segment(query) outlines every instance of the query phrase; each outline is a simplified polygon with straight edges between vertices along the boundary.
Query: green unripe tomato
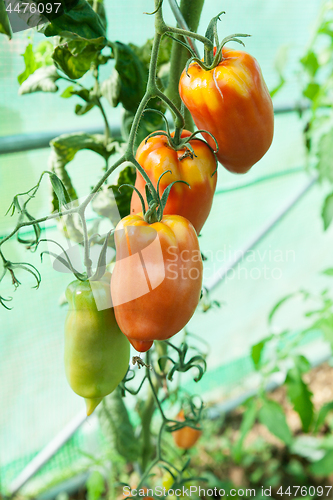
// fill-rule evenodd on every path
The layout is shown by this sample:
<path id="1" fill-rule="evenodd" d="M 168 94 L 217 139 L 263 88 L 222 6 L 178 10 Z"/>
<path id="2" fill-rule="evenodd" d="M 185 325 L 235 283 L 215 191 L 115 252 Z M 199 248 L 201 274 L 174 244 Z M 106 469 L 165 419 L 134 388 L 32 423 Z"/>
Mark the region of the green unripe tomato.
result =
<path id="1" fill-rule="evenodd" d="M 68 285 L 66 292 L 69 308 L 65 323 L 65 370 L 67 379 L 74 392 L 86 399 L 87 415 L 91 414 L 104 397 L 112 392 L 118 385 L 124 377 L 128 369 L 130 353 L 130 343 L 118 327 L 111 304 L 110 289 L 110 273 L 106 274 L 100 281 L 91 282 L 74 281 Z"/>

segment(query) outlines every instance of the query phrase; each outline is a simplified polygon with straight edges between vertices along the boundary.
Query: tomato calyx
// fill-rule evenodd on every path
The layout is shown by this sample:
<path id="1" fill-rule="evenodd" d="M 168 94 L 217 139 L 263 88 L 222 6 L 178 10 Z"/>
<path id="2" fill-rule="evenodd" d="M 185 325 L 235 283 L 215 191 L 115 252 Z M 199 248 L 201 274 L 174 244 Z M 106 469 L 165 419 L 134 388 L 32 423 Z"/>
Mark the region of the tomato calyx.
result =
<path id="1" fill-rule="evenodd" d="M 171 189 L 175 183 L 183 183 L 187 185 L 190 190 L 190 185 L 185 181 L 181 180 L 177 180 L 168 185 L 164 191 L 161 198 L 159 192 L 159 188 L 161 179 L 164 175 L 168 173 L 173 173 L 169 170 L 165 170 L 160 176 L 158 180 L 156 190 L 152 185 L 147 183 L 145 186 L 145 192 L 148 206 L 148 210 L 146 210 L 144 199 L 142 195 L 139 191 L 135 186 L 129 184 L 125 184 L 120 187 L 126 186 L 131 188 L 136 191 L 140 199 L 144 219 L 148 224 L 152 224 L 156 222 L 160 222 L 163 217 L 163 212 L 167 202 Z"/>
<path id="2" fill-rule="evenodd" d="M 212 176 L 216 173 L 218 165 L 216 154 L 219 148 L 216 138 L 208 131 L 203 129 L 196 130 L 192 134 L 182 137 L 183 129 L 185 128 L 176 126 L 174 132 L 170 132 L 169 124 L 164 114 L 157 110 L 148 108 L 144 111 L 149 111 L 158 113 L 162 117 L 165 122 L 166 127 L 166 131 L 156 131 L 148 135 L 145 140 L 145 145 L 152 137 L 159 136 L 166 136 L 166 144 L 172 149 L 176 151 L 185 150 L 183 155 L 179 157 L 180 161 L 184 159 L 189 157 L 192 159 L 197 157 L 191 144 L 191 141 L 194 139 L 201 141 L 209 147 L 213 153 L 216 161 L 216 168 L 212 175 Z M 201 133 L 205 133 L 209 135 L 213 140 L 216 146 L 215 150 L 204 140 L 196 136 Z M 165 172 L 161 175 L 163 175 L 167 172 Z"/>
<path id="3" fill-rule="evenodd" d="M 219 40 L 217 27 L 217 23 L 220 19 L 221 21 L 220 16 L 226 12 L 222 11 L 217 16 L 213 17 L 209 24 L 205 34 L 205 36 L 211 43 L 213 47 L 209 47 L 205 45 L 204 54 L 204 60 L 199 59 L 197 56 L 193 56 L 187 61 L 186 68 L 186 73 L 189 77 L 188 70 L 190 64 L 194 62 L 198 64 L 203 70 L 208 71 L 212 70 L 216 67 L 221 63 L 223 59 L 222 50 L 224 46 L 228 43 L 233 41 L 245 46 L 242 40 L 240 38 L 252 36 L 247 34 L 238 33 L 230 35 L 224 38 L 220 44 Z"/>

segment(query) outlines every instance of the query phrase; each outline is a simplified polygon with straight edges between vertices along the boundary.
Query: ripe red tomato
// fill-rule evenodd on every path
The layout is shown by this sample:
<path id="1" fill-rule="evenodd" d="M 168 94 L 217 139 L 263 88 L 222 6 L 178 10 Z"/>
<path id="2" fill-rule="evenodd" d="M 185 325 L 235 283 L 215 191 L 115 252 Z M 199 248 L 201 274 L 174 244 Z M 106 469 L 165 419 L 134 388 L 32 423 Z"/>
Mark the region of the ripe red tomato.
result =
<path id="1" fill-rule="evenodd" d="M 188 69 L 188 75 L 184 69 L 180 79 L 179 89 L 180 95 L 184 103 L 189 110 L 197 127 L 208 131 L 216 138 L 219 148 L 217 155 L 219 162 L 229 171 L 237 173 L 245 173 L 266 153 L 272 143 L 274 126 L 274 117 L 272 101 L 269 92 L 262 76 L 260 67 L 256 59 L 245 52 L 226 48 L 222 49 L 222 60 L 218 66 L 211 70 L 205 71 L 195 62 L 191 63 Z M 209 144 L 215 148 L 214 140 L 207 134 L 202 134 Z"/>
<path id="2" fill-rule="evenodd" d="M 140 214 L 128 216 L 121 220 L 115 229 L 116 262 L 111 281 L 111 293 L 116 319 L 119 327 L 138 351 L 145 352 L 150 348 L 154 340 L 165 340 L 179 332 L 192 317 L 200 298 L 203 268 L 197 235 L 191 223 L 186 219 L 177 215 L 165 215 L 160 222 L 148 224 Z"/>
<path id="3" fill-rule="evenodd" d="M 177 430 L 172 433 L 175 444 L 180 448 L 184 449 L 188 449 L 194 446 L 200 437 L 202 433 L 202 431 L 194 429 L 188 426 L 186 426 L 181 429 Z M 182 409 L 177 416 L 177 420 L 181 421 L 185 420 L 184 412 Z"/>
<path id="4" fill-rule="evenodd" d="M 164 209 L 164 214 L 176 214 L 185 217 L 192 223 L 198 234 L 201 230 L 210 212 L 217 181 L 216 162 L 214 155 L 210 148 L 204 141 L 196 139 L 191 140 L 190 143 L 196 156 L 191 157 L 184 148 L 177 152 L 169 146 L 167 139 L 164 135 L 150 137 L 147 142 L 143 141 L 137 150 L 136 159 L 145 170 L 155 187 L 157 189 L 157 182 L 161 174 L 167 170 L 172 171 L 163 176 L 160 182 L 159 192 L 160 196 L 168 185 L 177 180 L 182 180 L 188 183 L 190 187 L 183 183 L 178 183 L 173 186 Z M 133 190 L 131 205 L 131 214 L 141 213 L 142 209 L 138 194 Z M 145 198 L 145 181 L 138 171 L 135 186 Z M 181 138 L 189 137 L 192 133 L 184 129 Z"/>

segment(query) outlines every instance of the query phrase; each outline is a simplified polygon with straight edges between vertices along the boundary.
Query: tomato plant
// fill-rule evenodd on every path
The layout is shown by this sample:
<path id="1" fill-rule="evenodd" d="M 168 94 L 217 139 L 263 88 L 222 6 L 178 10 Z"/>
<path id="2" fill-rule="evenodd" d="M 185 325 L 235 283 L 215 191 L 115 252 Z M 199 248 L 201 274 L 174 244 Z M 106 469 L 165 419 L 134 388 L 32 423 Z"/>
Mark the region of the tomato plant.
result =
<path id="1" fill-rule="evenodd" d="M 65 324 L 65 370 L 68 381 L 72 389 L 79 395 L 86 399 L 87 413 L 89 416 L 105 396 L 111 393 L 118 385 L 124 377 L 127 371 L 129 362 L 129 343 L 118 327 L 113 310 L 110 306 L 110 276 L 108 272 L 100 281 L 93 282 L 76 280 L 67 286 L 66 295 L 69 304 L 69 308 Z M 106 307 L 100 311 L 98 307 Z"/>
<path id="2" fill-rule="evenodd" d="M 273 139 L 274 119 L 273 107 L 270 95 L 262 75 L 258 62 L 250 55 L 242 51 L 227 48 L 223 48 L 221 62 L 211 69 L 207 70 L 194 61 L 183 72 L 180 79 L 179 89 L 180 95 L 184 103 L 189 110 L 198 128 L 207 130 L 214 136 L 218 144 L 217 158 L 224 167 L 232 172 L 239 173 L 245 173 L 267 152 Z M 211 147 L 215 147 L 214 140 L 204 131 L 203 135 Z"/>
<path id="3" fill-rule="evenodd" d="M 145 352 L 152 346 L 154 340 L 162 340 L 167 339 L 179 332 L 187 323 L 192 316 L 199 302 L 201 290 L 203 266 L 196 232 L 187 219 L 177 215 L 166 215 L 160 221 L 150 224 L 140 214 L 128 216 L 121 220 L 115 230 L 116 261 L 111 282 L 111 293 L 116 317 L 119 327 L 138 351 Z"/>
<path id="4" fill-rule="evenodd" d="M 192 420 L 180 414 L 177 421 L 168 418 L 163 403 L 168 398 L 173 402 L 167 383 L 175 376 L 196 368 L 195 382 L 200 380 L 206 369 L 206 357 L 185 342 L 186 332 L 180 345 L 173 345 L 168 339 L 184 328 L 194 313 L 201 295 L 203 265 L 197 236 L 209 215 L 217 180 L 215 150 L 219 146 L 217 156 L 225 167 L 237 172 L 245 171 L 263 155 L 269 146 L 273 132 L 272 109 L 258 64 L 247 54 L 222 48 L 230 37 L 219 46 L 215 18 L 211 21 L 205 36 L 196 33 L 204 0 L 182 0 L 180 9 L 174 1 L 176 22 L 181 28 L 167 25 L 163 17 L 163 0 L 154 0 L 155 35 L 141 47 L 108 39 L 106 18 L 103 0 L 80 0 L 57 19 L 50 17 L 38 30 L 47 37 L 56 37 L 42 48 L 29 42 L 24 55 L 26 69 L 19 75 L 20 95 L 35 92 L 58 92 L 58 81 L 71 85 L 62 90 L 61 98 L 82 100 L 74 108 L 79 117 L 93 110 L 100 111 L 104 124 L 104 134 L 77 132 L 62 135 L 52 140 L 48 169 L 42 172 L 36 186 L 14 196 L 9 212 L 19 214 L 15 228 L 0 240 L 0 258 L 4 266 L 0 280 L 9 277 L 16 289 L 20 284 L 15 274 L 18 269 L 33 274 L 39 287 L 41 275 L 33 265 L 26 262 L 12 262 L 5 257 L 5 245 L 14 235 L 28 250 L 35 251 L 45 241 L 56 243 L 62 250 L 61 257 L 49 252 L 78 279 L 67 287 L 66 295 L 69 307 L 65 325 L 65 370 L 72 389 L 86 400 L 88 415 L 104 399 L 98 412 L 102 428 L 106 428 L 119 455 L 141 475 L 132 483 L 142 490 L 159 467 L 169 472 L 176 486 L 192 480 L 188 470 L 189 460 L 185 465 L 167 460 L 162 442 L 163 433 L 172 433 L 178 446 L 188 450 L 198 438 L 201 431 L 190 426 L 199 424 L 203 403 L 197 413 L 191 401 Z M 78 152 L 88 149 L 103 159 L 103 169 L 86 196 L 79 200 L 76 188 L 66 168 Z M 84 271 L 80 272 L 74 268 L 69 255 L 60 243 L 42 237 L 41 223 L 55 219 L 63 236 L 82 247 Z M 52 213 L 42 216 L 30 213 L 30 203 L 47 178 L 52 189 Z M 136 405 L 139 424 L 135 432 L 123 398 L 126 392 L 137 396 L 145 382 L 148 390 Z M 124 110 L 120 137 L 112 137 L 108 106 L 116 108 L 120 103 Z M 134 355 L 132 362 L 144 371 L 137 388 L 130 384 L 137 372 L 129 368 L 129 340 L 139 352 L 146 352 L 145 359 Z M 190 54 L 197 56 L 193 38 L 204 45 L 206 67 L 197 59 L 189 63 L 179 85 L 181 73 Z M 10 36 L 7 15 L 0 2 L 0 31 Z M 111 281 L 106 269 L 114 264 L 107 260 L 108 247 L 116 248 L 116 260 Z M 167 108 L 173 117 L 173 133 L 161 131 Z M 97 231 L 103 216 L 115 227 L 106 236 Z M 159 410 L 161 424 L 156 440 L 151 429 L 155 409 Z M 193 132 L 193 122 L 181 103 L 181 96 L 198 124 L 205 129 Z M 109 184 L 111 175 L 121 167 L 117 183 Z M 87 208 L 92 209 L 99 216 L 87 221 Z M 26 236 L 20 228 L 33 227 L 32 236 Z M 103 478 L 100 474 L 96 491 L 102 491 Z M 0 303 L 8 309 L 8 299 L 0 295 Z M 195 136 L 202 132 L 208 143 Z M 198 89 L 193 85 L 193 76 L 198 83 Z M 173 396 L 178 399 L 178 385 Z M 135 168 L 137 181 L 133 187 Z M 214 43 L 218 48 L 214 57 Z M 120 471 L 116 479 L 124 477 Z M 113 154 L 117 159 L 110 164 Z"/>
<path id="5" fill-rule="evenodd" d="M 208 145 L 200 139 L 193 139 L 189 141 L 190 150 L 185 146 L 177 150 L 173 149 L 165 135 L 155 135 L 142 141 L 136 153 L 136 159 L 146 172 L 156 188 L 158 180 L 163 172 L 168 171 L 162 178 L 159 184 L 160 196 L 168 185 L 175 181 L 180 180 L 187 182 L 188 186 L 181 183 L 175 184 L 171 190 L 163 213 L 181 215 L 189 220 L 199 234 L 210 212 L 217 180 L 216 165 L 214 154 Z M 137 192 L 133 191 L 131 206 L 131 214 L 141 212 L 142 208 Z M 135 186 L 143 196 L 146 182 L 138 171 Z M 191 137 L 192 133 L 184 129 L 181 134 L 181 138 Z"/>

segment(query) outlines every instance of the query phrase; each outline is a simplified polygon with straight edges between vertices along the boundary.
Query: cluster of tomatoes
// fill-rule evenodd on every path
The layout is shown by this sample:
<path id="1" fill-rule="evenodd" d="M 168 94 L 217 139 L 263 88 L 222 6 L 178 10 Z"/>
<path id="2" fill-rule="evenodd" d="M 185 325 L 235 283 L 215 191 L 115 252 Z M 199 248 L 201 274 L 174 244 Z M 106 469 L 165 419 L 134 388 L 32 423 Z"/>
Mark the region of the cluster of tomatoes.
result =
<path id="1" fill-rule="evenodd" d="M 202 284 L 203 266 L 197 237 L 209 214 L 217 181 L 216 159 L 231 172 L 244 173 L 266 153 L 272 141 L 273 131 L 273 106 L 257 61 L 242 51 L 223 49 L 221 62 L 208 72 L 194 62 L 181 76 L 179 88 L 181 98 L 190 111 L 194 121 L 207 141 L 191 137 L 190 132 L 184 130 L 181 135 L 184 147 L 172 148 L 173 141 L 163 133 L 150 137 L 138 147 L 136 158 L 152 182 L 161 199 L 167 186 L 176 181 L 186 181 L 172 185 L 162 216 L 152 221 L 143 213 L 141 203 L 146 194 L 145 181 L 138 171 L 131 207 L 131 214 L 121 220 L 115 230 L 116 262 L 111 281 L 112 308 L 110 302 L 110 275 L 97 282 L 72 282 L 67 289 L 69 308 L 65 329 L 65 362 L 67 378 L 73 390 L 87 400 L 87 413 L 90 414 L 103 398 L 115 389 L 126 374 L 129 361 L 129 341 L 139 352 L 146 352 L 152 345 L 154 340 L 165 340 L 179 332 L 191 318 L 199 302 Z"/>

